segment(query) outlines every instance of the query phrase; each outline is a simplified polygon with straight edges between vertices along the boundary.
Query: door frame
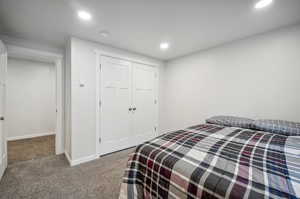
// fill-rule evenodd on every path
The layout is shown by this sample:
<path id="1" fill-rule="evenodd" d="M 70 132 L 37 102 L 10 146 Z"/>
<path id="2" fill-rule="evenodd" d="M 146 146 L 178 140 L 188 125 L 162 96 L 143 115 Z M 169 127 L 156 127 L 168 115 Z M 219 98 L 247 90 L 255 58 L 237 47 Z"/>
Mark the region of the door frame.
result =
<path id="1" fill-rule="evenodd" d="M 1 137 L 2 135 L 0 146 L 1 147 L 0 154 L 0 162 L 1 160 L 0 169 L 0 181 L 7 167 L 7 149 L 6 136 L 5 125 L 5 121 L 0 121 L 3 122 L 2 127 L 2 134 L 0 134 Z M 0 39 L 0 56 L 8 57 L 7 56 L 7 49 L 3 42 Z M 6 77 L 4 74 L 4 80 L 1 84 L 1 81 L 0 84 L 1 88 L 3 86 L 4 88 L 4 99 L 5 99 L 6 95 Z M 6 114 L 5 113 L 5 100 L 4 101 L 3 114 L 2 116 L 5 118 Z M 7 65 L 7 59 L 6 59 L 4 64 Z M 5 71 L 2 72 L 6 73 L 6 69 L 7 67 L 5 65 Z M 4 149 L 4 151 L 1 150 Z M 1 85 L 2 83 L 3 85 Z"/>
<path id="2" fill-rule="evenodd" d="M 158 118 L 159 114 L 158 110 L 159 106 L 159 99 L 158 90 L 159 74 L 158 69 L 159 65 L 157 64 L 141 60 L 137 58 L 132 58 L 121 54 L 115 53 L 110 52 L 97 49 L 95 49 L 94 52 L 96 56 L 95 76 L 96 82 L 96 87 L 95 85 L 96 93 L 96 112 L 95 110 L 96 118 L 96 133 L 95 131 L 96 137 L 96 155 L 99 156 L 101 155 L 100 147 L 99 146 L 101 131 L 100 124 L 101 126 L 101 117 L 100 119 L 101 112 L 100 108 L 101 104 L 101 95 L 100 88 L 102 71 L 101 68 L 101 56 L 104 56 L 123 60 L 146 65 L 150 67 L 153 67 L 157 69 L 157 80 L 155 83 L 155 93 L 157 101 L 156 114 L 157 115 L 156 126 L 158 126 Z M 156 132 L 156 136 L 158 136 L 158 129 Z"/>
<path id="3" fill-rule="evenodd" d="M 56 113 L 55 146 L 55 151 L 56 155 L 64 153 L 64 141 L 63 122 L 64 124 L 63 117 L 63 60 L 64 56 L 60 54 L 38 50 L 12 45 L 7 45 L 7 56 L 13 58 L 18 58 L 36 61 L 44 62 L 48 63 L 53 64 L 55 65 L 56 75 Z"/>

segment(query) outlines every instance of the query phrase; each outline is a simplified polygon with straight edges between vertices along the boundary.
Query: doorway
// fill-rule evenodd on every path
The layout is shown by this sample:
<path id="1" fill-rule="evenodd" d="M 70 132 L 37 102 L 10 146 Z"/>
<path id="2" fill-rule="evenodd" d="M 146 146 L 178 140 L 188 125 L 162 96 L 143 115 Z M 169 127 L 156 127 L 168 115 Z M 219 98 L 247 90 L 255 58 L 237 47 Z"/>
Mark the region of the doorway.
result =
<path id="1" fill-rule="evenodd" d="M 62 91 L 62 62 L 63 56 L 58 54 L 9 45 L 7 46 L 8 52 L 8 60 L 6 77 L 7 81 L 6 110 L 6 118 L 5 125 L 6 137 L 8 148 L 8 157 L 9 163 L 26 160 L 33 159 L 56 154 L 60 154 L 64 152 L 64 138 L 62 128 L 63 121 L 62 110 L 63 106 Z"/>
<path id="2" fill-rule="evenodd" d="M 35 159 L 52 155 L 55 155 L 55 151 L 56 103 L 55 97 L 56 93 L 55 82 L 55 65 L 51 63 L 25 59 L 9 57 L 7 62 L 6 87 L 7 91 L 6 100 L 6 132 L 8 152 L 8 164 L 10 164 L 21 161 Z"/>

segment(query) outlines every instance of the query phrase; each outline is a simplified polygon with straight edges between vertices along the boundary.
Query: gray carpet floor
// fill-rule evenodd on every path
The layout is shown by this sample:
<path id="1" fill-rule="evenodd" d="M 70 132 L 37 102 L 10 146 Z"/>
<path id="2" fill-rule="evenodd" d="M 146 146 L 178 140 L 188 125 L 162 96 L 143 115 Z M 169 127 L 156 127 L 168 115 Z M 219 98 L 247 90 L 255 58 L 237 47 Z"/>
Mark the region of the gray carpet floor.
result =
<path id="1" fill-rule="evenodd" d="M 118 198 L 121 181 L 129 154 L 135 149 L 129 149 L 123 151 L 114 153 L 93 161 L 76 166 L 70 167 L 64 155 L 46 157 L 36 160 L 30 160 L 9 165 L 0 183 L 0 199 L 73 199 L 111 199 Z"/>

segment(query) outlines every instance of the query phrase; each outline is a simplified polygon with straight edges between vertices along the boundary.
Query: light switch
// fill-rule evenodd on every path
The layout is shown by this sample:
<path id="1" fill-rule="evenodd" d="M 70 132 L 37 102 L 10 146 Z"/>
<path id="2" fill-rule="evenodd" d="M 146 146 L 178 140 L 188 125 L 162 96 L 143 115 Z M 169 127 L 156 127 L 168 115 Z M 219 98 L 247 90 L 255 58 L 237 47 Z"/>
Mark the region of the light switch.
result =
<path id="1" fill-rule="evenodd" d="M 79 86 L 81 87 L 85 87 L 85 85 L 83 81 L 81 79 L 79 82 Z"/>

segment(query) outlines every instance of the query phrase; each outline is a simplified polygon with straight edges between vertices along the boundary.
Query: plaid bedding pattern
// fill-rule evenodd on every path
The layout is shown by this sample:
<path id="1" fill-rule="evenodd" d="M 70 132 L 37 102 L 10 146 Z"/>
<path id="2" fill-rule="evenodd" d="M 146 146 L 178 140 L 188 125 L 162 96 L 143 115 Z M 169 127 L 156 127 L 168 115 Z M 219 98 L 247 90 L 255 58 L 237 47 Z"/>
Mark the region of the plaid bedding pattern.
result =
<path id="1" fill-rule="evenodd" d="M 220 126 L 208 124 L 204 124 L 191 127 L 186 129 L 168 133 L 143 144 L 138 146 L 135 151 L 130 155 L 121 186 L 119 199 L 148 198 L 253 198 L 257 199 L 262 198 L 300 198 L 300 137 L 291 137 L 259 131 L 254 131 L 247 129 Z"/>
<path id="2" fill-rule="evenodd" d="M 251 128 L 253 124 L 254 120 L 247 118 L 232 116 L 213 116 L 213 117 L 206 119 L 206 123 L 221 125 L 225 126 L 234 127 L 246 128 L 251 129 Z"/>
<path id="3" fill-rule="evenodd" d="M 266 131 L 274 133 L 276 133 L 288 136 L 300 136 L 300 123 L 286 121 L 280 120 L 255 120 L 252 125 L 252 127 L 259 130 Z"/>

